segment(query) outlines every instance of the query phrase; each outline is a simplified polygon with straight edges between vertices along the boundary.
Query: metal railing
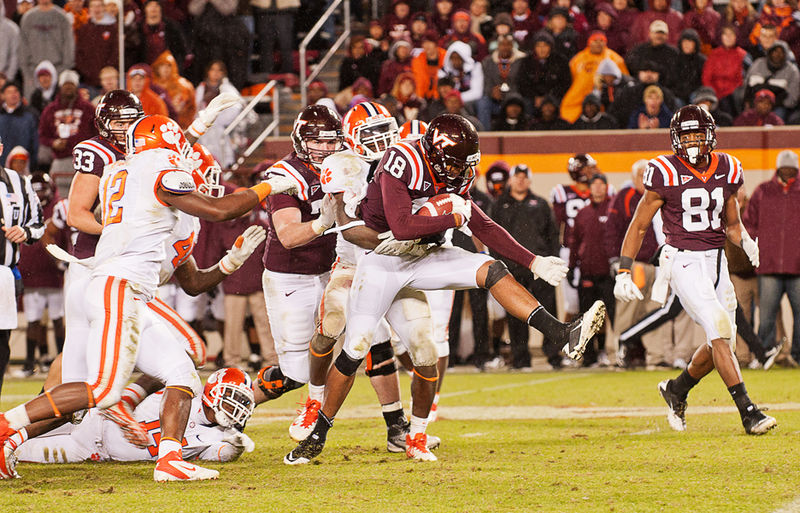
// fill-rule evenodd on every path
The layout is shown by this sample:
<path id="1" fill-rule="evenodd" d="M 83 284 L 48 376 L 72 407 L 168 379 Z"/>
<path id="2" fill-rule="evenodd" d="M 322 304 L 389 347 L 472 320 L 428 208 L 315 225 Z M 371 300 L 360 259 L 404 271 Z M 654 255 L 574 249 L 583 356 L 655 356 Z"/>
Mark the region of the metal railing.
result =
<path id="1" fill-rule="evenodd" d="M 272 93 L 272 120 L 238 158 L 236 162 L 231 166 L 232 171 L 238 169 L 244 162 L 258 147 L 266 138 L 271 135 L 278 136 L 280 123 L 280 101 L 279 90 L 277 86 L 277 81 L 271 80 L 253 97 L 247 105 L 225 129 L 224 134 L 227 137 L 246 117 L 265 96 L 270 92 Z"/>
<path id="2" fill-rule="evenodd" d="M 300 67 L 300 79 L 301 99 L 303 108 L 307 103 L 307 88 L 337 51 L 344 43 L 350 35 L 350 7 L 349 0 L 334 0 L 304 38 L 300 45 L 299 53 Z M 307 67 L 307 48 L 310 42 L 326 22 L 341 4 L 343 7 L 343 19 L 344 25 L 342 34 L 337 39 L 321 60 L 309 74 Z"/>

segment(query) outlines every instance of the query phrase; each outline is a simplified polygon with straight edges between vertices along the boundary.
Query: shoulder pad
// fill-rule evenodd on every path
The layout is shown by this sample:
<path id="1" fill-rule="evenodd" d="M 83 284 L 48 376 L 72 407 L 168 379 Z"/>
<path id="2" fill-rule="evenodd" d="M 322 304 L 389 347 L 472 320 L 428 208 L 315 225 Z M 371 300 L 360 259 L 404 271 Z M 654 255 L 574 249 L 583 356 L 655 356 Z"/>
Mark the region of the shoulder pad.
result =
<path id="1" fill-rule="evenodd" d="M 176 194 L 184 194 L 192 192 L 196 190 L 196 186 L 192 177 L 189 173 L 181 170 L 173 169 L 174 170 L 163 171 L 160 177 L 160 185 L 167 191 Z"/>
<path id="2" fill-rule="evenodd" d="M 348 151 L 343 151 L 331 155 L 325 158 L 322 163 L 322 169 L 320 177 L 320 182 L 325 193 L 336 193 L 361 188 L 366 182 L 367 174 L 369 169 L 365 162 L 359 156 L 352 152 Z"/>

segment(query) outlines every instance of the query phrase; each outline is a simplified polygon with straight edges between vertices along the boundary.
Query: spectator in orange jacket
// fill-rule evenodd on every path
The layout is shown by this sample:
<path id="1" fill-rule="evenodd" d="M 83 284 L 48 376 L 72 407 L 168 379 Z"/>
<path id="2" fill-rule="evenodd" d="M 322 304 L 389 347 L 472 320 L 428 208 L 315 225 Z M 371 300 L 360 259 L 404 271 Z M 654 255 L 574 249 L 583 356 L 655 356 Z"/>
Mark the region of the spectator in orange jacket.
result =
<path id="1" fill-rule="evenodd" d="M 412 60 L 411 68 L 414 75 L 417 87 L 417 95 L 421 98 L 428 100 L 435 99 L 439 99 L 437 88 L 438 74 L 439 70 L 443 68 L 446 51 L 438 46 L 438 37 L 434 31 L 429 31 L 425 36 L 423 40 L 423 51 Z"/>
<path id="2" fill-rule="evenodd" d="M 197 112 L 195 100 L 195 87 L 185 78 L 180 76 L 176 60 L 169 51 L 165 51 L 153 62 L 153 82 L 165 90 L 177 114 L 177 121 L 182 128 L 186 129 L 192 122 Z"/>
<path id="3" fill-rule="evenodd" d="M 575 55 L 570 61 L 570 69 L 572 76 L 572 84 L 564 96 L 561 103 L 561 117 L 572 124 L 581 114 L 583 101 L 587 94 L 592 93 L 594 86 L 594 77 L 600 62 L 607 58 L 611 59 L 617 66 L 623 75 L 629 74 L 628 70 L 623 59 L 620 55 L 606 47 L 607 39 L 604 33 L 596 31 L 589 36 L 587 47 Z"/>
<path id="4" fill-rule="evenodd" d="M 127 73 L 127 89 L 136 95 L 142 103 L 143 109 L 146 115 L 153 115 L 157 114 L 166 116 L 170 115 L 166 103 L 150 88 L 151 74 L 150 67 L 145 64 L 136 64 L 129 69 Z"/>

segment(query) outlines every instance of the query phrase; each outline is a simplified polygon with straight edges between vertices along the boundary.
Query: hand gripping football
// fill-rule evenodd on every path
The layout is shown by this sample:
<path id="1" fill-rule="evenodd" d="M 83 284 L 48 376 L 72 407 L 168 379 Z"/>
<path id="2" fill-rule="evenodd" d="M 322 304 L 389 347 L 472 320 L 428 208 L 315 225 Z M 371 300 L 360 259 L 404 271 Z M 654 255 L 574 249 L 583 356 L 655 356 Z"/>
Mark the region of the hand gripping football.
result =
<path id="1" fill-rule="evenodd" d="M 459 195 L 450 193 L 445 193 L 434 196 L 424 203 L 421 208 L 417 211 L 417 215 L 428 216 L 432 217 L 456 214 L 458 225 L 464 224 L 469 221 L 471 213 L 471 204 Z"/>

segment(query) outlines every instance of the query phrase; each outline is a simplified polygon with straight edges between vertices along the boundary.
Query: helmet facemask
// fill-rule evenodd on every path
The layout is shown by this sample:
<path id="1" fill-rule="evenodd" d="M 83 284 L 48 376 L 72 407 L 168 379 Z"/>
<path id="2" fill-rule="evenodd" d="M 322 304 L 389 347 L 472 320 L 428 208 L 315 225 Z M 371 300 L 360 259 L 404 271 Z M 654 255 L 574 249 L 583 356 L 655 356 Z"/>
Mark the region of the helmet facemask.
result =
<path id="1" fill-rule="evenodd" d="M 203 169 L 202 166 L 198 171 L 203 178 L 203 183 L 199 185 L 197 189 L 199 193 L 206 195 L 210 197 L 219 198 L 223 196 L 225 191 L 224 186 L 220 185 L 221 168 L 216 163 Z"/>
<path id="2" fill-rule="evenodd" d="M 712 128 L 707 127 L 703 129 L 699 127 L 697 131 L 688 131 L 684 130 L 672 132 L 673 146 L 677 155 L 688 160 L 691 164 L 696 165 L 710 155 L 715 146 L 714 132 Z M 682 137 L 689 134 L 702 134 L 702 138 L 689 141 L 682 140 Z M 695 123 L 697 122 L 689 121 L 683 124 Z"/>
<path id="3" fill-rule="evenodd" d="M 216 423 L 225 428 L 234 427 L 241 430 L 253 413 L 254 405 L 254 397 L 252 389 L 242 384 L 222 381 L 216 384 L 206 398 L 206 403 L 214 412 Z"/>
<path id="4" fill-rule="evenodd" d="M 355 129 L 354 139 L 355 145 L 355 150 L 366 160 L 371 162 L 380 159 L 388 148 L 399 140 L 399 132 L 396 120 L 393 118 L 389 118 L 360 126 Z"/>

